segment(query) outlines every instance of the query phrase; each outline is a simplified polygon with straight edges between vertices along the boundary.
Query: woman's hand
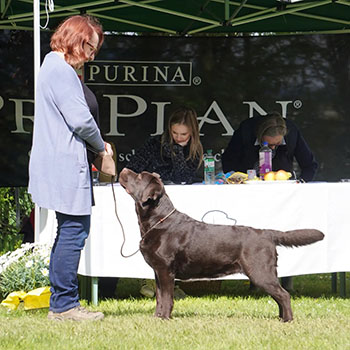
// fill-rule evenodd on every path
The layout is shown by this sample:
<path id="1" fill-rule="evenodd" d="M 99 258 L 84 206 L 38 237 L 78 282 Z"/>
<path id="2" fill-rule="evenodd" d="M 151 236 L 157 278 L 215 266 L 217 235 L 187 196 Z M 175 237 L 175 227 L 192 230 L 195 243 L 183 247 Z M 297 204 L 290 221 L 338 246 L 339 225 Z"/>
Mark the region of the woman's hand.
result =
<path id="1" fill-rule="evenodd" d="M 104 143 L 105 145 L 105 149 L 97 154 L 101 157 L 105 157 L 103 156 L 108 155 L 113 156 L 113 150 L 110 144 L 106 142 Z"/>
<path id="2" fill-rule="evenodd" d="M 105 151 L 106 151 L 108 155 L 113 156 L 113 151 L 112 147 L 109 143 L 105 142 Z"/>

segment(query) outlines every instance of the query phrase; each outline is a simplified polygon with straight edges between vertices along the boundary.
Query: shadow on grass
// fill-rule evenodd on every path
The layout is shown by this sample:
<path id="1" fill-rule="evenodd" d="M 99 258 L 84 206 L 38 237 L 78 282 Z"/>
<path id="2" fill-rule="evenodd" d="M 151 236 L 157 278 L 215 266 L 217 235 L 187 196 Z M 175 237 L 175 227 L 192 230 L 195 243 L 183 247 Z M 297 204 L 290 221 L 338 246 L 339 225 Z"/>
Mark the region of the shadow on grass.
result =
<path id="1" fill-rule="evenodd" d="M 191 282 L 189 282 L 189 287 L 184 288 L 185 284 L 179 284 L 185 291 L 187 295 L 195 297 L 208 296 L 214 298 L 218 296 L 235 297 L 247 297 L 259 299 L 267 295 L 263 290 L 250 290 L 250 284 L 248 280 L 223 280 L 219 288 L 211 288 L 210 284 L 211 282 L 207 282 L 204 284 L 202 289 L 197 286 L 191 290 Z M 296 297 L 327 298 L 340 298 L 339 291 L 340 289 L 338 280 L 337 293 L 332 291 L 332 287 L 331 274 L 317 274 L 313 275 L 297 276 L 293 277 L 293 289 L 290 293 L 292 297 Z M 116 299 L 128 299 L 132 298 L 139 299 L 145 299 L 140 293 L 141 280 L 124 278 L 119 280 L 116 293 Z M 350 295 L 349 291 L 347 287 L 347 295 Z"/>
<path id="2" fill-rule="evenodd" d="M 198 317 L 199 314 L 205 317 L 222 316 L 226 318 L 258 319 L 279 320 L 277 303 L 273 313 L 262 310 L 253 310 L 249 309 L 235 308 L 235 301 L 237 298 L 258 300 L 266 297 L 267 295 L 264 291 L 260 290 L 250 291 L 250 284 L 248 280 L 224 280 L 219 288 L 214 292 L 210 284 L 202 284 L 208 288 L 199 289 L 197 285 L 191 292 L 191 288 L 186 288 L 186 292 L 189 297 L 196 298 L 205 298 L 210 302 L 225 297 L 233 301 L 232 308 L 227 309 L 222 313 L 220 308 L 216 310 L 209 308 L 197 310 L 190 307 L 176 307 L 177 300 L 175 302 L 172 319 L 181 319 Z M 141 280 L 123 278 L 119 280 L 116 293 L 116 298 L 101 304 L 105 315 L 114 317 L 121 316 L 145 316 L 162 321 L 154 316 L 156 304 L 155 298 L 148 299 L 141 296 L 139 292 L 141 284 Z M 320 274 L 318 275 L 297 276 L 293 278 L 293 290 L 291 293 L 292 298 L 296 299 L 304 297 L 309 298 L 320 298 L 327 299 L 340 298 L 339 294 L 332 292 L 331 274 Z M 189 298 L 182 301 L 191 303 L 191 299 Z M 134 300 L 136 303 L 129 303 Z"/>
<path id="3" fill-rule="evenodd" d="M 331 274 L 316 274 L 314 275 L 296 276 L 292 278 L 293 284 L 292 282 L 293 288 L 290 292 L 292 298 L 295 297 L 326 298 L 340 298 L 339 289 L 340 291 L 339 280 L 337 287 L 337 292 L 332 292 L 332 281 Z M 230 281 L 224 281 L 220 291 L 220 295 L 231 296 L 239 296 L 244 297 L 249 296 L 255 298 L 268 295 L 262 290 L 254 291 L 249 291 L 249 281 Z M 348 289 L 347 293 L 348 297 L 350 293 Z"/>

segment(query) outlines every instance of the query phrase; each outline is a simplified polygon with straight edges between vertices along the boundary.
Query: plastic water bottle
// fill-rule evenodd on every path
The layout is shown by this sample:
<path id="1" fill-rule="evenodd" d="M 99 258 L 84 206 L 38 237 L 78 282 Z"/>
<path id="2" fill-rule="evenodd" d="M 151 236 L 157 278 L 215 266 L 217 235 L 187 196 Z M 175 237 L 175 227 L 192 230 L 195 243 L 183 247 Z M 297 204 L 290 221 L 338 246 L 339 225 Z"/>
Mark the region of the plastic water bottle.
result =
<path id="1" fill-rule="evenodd" d="M 207 153 L 204 158 L 204 183 L 207 184 L 214 184 L 215 182 L 215 161 L 214 157 L 212 153 L 212 150 L 208 150 Z"/>
<path id="2" fill-rule="evenodd" d="M 272 171 L 272 150 L 268 147 L 268 143 L 265 141 L 259 151 L 259 174 L 261 179 L 263 179 L 265 174 L 271 171 Z"/>
<path id="3" fill-rule="evenodd" d="M 92 164 L 92 174 L 93 186 L 98 186 L 99 184 L 99 172 L 97 168 Z"/>

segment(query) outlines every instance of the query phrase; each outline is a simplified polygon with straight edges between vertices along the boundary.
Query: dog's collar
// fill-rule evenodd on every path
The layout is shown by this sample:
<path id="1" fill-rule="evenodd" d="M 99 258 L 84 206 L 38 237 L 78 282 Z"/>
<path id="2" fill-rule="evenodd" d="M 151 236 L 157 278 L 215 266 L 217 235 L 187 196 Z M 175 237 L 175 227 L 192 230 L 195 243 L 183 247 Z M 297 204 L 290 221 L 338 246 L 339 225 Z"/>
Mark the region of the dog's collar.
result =
<path id="1" fill-rule="evenodd" d="M 174 207 L 166 216 L 162 218 L 157 222 L 149 229 L 144 233 L 142 237 L 143 237 L 153 229 L 161 223 L 165 221 L 168 217 L 174 213 L 176 209 Z"/>

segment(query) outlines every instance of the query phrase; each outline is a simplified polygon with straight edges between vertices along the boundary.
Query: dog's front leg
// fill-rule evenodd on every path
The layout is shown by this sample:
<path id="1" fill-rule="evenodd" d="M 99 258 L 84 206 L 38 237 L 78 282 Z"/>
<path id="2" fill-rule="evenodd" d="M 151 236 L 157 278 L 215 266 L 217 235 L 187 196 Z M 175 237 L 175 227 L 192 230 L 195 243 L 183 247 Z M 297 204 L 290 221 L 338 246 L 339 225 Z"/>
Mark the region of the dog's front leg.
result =
<path id="1" fill-rule="evenodd" d="M 156 317 L 160 317 L 158 316 L 161 315 L 162 305 L 162 300 L 160 296 L 160 293 L 159 280 L 157 276 L 157 273 L 155 273 L 156 289 L 156 308 L 154 316 Z"/>
<path id="2" fill-rule="evenodd" d="M 171 317 L 171 313 L 173 308 L 174 284 L 174 276 L 166 270 L 162 270 L 155 273 L 156 277 L 156 309 L 155 316 L 165 319 L 169 319 Z"/>

